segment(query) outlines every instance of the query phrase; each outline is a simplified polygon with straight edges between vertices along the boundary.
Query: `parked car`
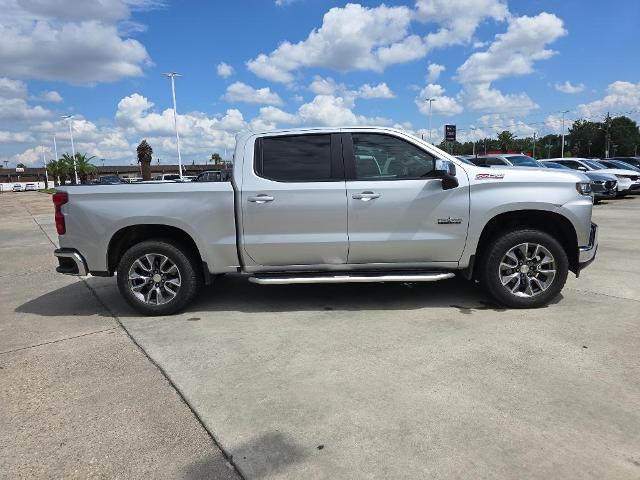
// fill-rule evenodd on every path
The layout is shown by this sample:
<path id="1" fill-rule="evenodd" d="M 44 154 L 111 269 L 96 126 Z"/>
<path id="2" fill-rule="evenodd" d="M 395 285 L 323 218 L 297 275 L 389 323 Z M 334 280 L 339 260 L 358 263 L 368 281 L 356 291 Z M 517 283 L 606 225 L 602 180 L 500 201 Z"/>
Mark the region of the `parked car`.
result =
<path id="1" fill-rule="evenodd" d="M 33 183 L 27 183 L 25 186 L 24 191 L 37 191 L 37 185 Z"/>
<path id="2" fill-rule="evenodd" d="M 155 181 L 180 181 L 180 175 L 178 174 L 163 174 L 155 176 L 152 180 Z"/>
<path id="3" fill-rule="evenodd" d="M 475 163 L 471 160 L 476 157 L 475 156 L 463 155 L 456 155 L 455 157 L 461 161 L 469 165 L 475 165 Z"/>
<path id="4" fill-rule="evenodd" d="M 104 185 L 109 185 L 120 184 L 124 183 L 121 178 L 117 175 L 103 175 L 99 177 L 98 178 L 98 179 L 93 182 L 93 184 Z"/>
<path id="5" fill-rule="evenodd" d="M 614 160 L 621 161 L 636 167 L 640 168 L 640 157 L 613 157 L 608 160 Z"/>
<path id="6" fill-rule="evenodd" d="M 106 192 L 95 186 L 59 188 L 53 198 L 60 249 L 55 251 L 61 274 L 116 276 L 120 292 L 135 309 L 146 315 L 167 315 L 180 310 L 192 301 L 202 285 L 227 272 L 242 272 L 258 285 L 363 282 L 430 282 L 459 276 L 478 280 L 498 303 L 515 308 L 532 308 L 546 305 L 561 292 L 569 270 L 577 274 L 595 258 L 598 242 L 596 225 L 591 222 L 592 204 L 590 184 L 584 175 L 567 170 L 500 168 L 486 169 L 464 163 L 432 145 L 402 131 L 390 128 L 334 128 L 247 132 L 238 136 L 232 182 L 158 183 L 112 187 Z"/>
<path id="7" fill-rule="evenodd" d="M 22 184 L 18 183 L 17 183 L 13 185 L 12 190 L 14 192 L 19 192 L 24 191 L 24 188 Z"/>
<path id="8" fill-rule="evenodd" d="M 478 166 L 490 167 L 499 166 L 530 167 L 541 167 L 541 165 L 533 158 L 523 154 L 502 154 L 498 155 L 481 155 L 468 159 L 473 163 Z"/>
<path id="9" fill-rule="evenodd" d="M 596 203 L 601 200 L 615 197 L 617 193 L 617 178 L 613 175 L 600 173 L 597 171 L 585 171 L 584 174 L 590 179 L 592 194 Z M 547 161 L 545 162 L 539 162 L 546 168 L 566 170 L 571 170 L 569 167 L 553 161 Z"/>
<path id="10" fill-rule="evenodd" d="M 624 162 L 620 160 L 612 159 L 608 159 L 604 160 L 599 158 L 598 162 L 602 164 L 608 168 L 616 168 L 635 171 L 636 172 L 640 172 L 640 168 Z"/>
<path id="11" fill-rule="evenodd" d="M 542 163 L 552 161 L 582 172 L 595 171 L 615 175 L 618 181 L 618 191 L 617 196 L 622 197 L 634 191 L 640 190 L 640 176 L 628 170 L 622 169 L 608 169 L 603 165 L 594 160 L 581 158 L 553 158 L 555 159 L 541 160 Z"/>

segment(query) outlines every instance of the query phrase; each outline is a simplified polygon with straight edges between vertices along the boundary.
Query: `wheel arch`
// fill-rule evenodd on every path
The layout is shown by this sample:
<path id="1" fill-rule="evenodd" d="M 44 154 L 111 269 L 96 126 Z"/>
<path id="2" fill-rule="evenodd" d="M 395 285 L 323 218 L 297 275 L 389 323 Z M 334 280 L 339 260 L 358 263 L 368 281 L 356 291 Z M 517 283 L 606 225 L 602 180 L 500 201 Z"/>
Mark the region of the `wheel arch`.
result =
<path id="1" fill-rule="evenodd" d="M 196 242 L 191 235 L 181 228 L 164 224 L 139 224 L 122 227 L 113 234 L 108 244 L 107 251 L 107 266 L 109 274 L 113 274 L 116 270 L 119 262 L 125 252 L 132 246 L 143 241 L 154 239 L 161 239 L 170 240 L 182 245 L 187 251 L 193 255 L 199 267 L 201 267 L 205 282 L 209 283 L 210 279 L 209 268 Z"/>
<path id="2" fill-rule="evenodd" d="M 548 233 L 559 241 L 566 253 L 569 261 L 569 270 L 575 273 L 579 270 L 577 233 L 571 221 L 566 217 L 558 213 L 546 210 L 525 209 L 513 211 L 504 212 L 494 216 L 486 223 L 479 238 L 474 261 L 474 277 L 478 277 L 476 269 L 482 264 L 482 257 L 490 240 L 501 232 L 519 230 L 530 228 L 539 230 Z"/>

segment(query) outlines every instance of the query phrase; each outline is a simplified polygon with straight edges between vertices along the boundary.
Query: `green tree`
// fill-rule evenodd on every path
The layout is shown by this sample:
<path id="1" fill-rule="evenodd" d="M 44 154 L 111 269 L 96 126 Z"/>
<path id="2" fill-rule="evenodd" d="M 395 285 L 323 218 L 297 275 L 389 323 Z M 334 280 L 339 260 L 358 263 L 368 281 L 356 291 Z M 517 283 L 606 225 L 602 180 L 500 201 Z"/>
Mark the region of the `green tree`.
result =
<path id="1" fill-rule="evenodd" d="M 87 158 L 86 154 L 76 153 L 75 156 L 75 163 L 79 179 L 82 184 L 86 184 L 88 179 L 89 175 L 96 172 L 97 168 L 89 161 L 96 157 L 92 156 Z"/>
<path id="2" fill-rule="evenodd" d="M 210 161 L 216 165 L 222 163 L 222 159 L 219 153 L 213 153 L 211 156 Z"/>
<path id="3" fill-rule="evenodd" d="M 27 168 L 25 164 L 23 163 L 18 163 L 16 166 L 16 168 Z"/>
<path id="4" fill-rule="evenodd" d="M 594 156 L 604 156 L 604 144 L 605 138 L 603 124 L 599 122 L 593 122 L 586 120 L 577 120 L 569 127 L 566 139 L 571 147 L 572 152 L 575 156 L 588 158 Z"/>
<path id="5" fill-rule="evenodd" d="M 611 143 L 610 152 L 610 156 L 635 156 L 636 146 L 640 144 L 640 131 L 636 122 L 625 116 L 619 116 L 610 120 L 610 139 Z"/>
<path id="6" fill-rule="evenodd" d="M 65 183 L 67 178 L 69 178 L 72 184 L 75 184 L 75 166 L 74 168 L 75 163 L 74 159 L 71 154 L 64 153 L 59 161 L 61 164 L 61 169 L 65 172 L 63 176 L 64 178 L 63 183 Z"/>
<path id="7" fill-rule="evenodd" d="M 57 182 L 58 185 L 64 184 L 66 180 L 67 172 L 67 166 L 62 160 L 58 160 L 52 159 L 46 164 L 47 172 L 52 176 L 54 181 L 54 186 Z"/>
<path id="8" fill-rule="evenodd" d="M 144 138 L 137 147 L 137 157 L 138 161 L 141 165 L 142 174 L 143 180 L 151 180 L 150 163 L 151 165 L 153 151 L 151 146 L 147 142 Z"/>
<path id="9" fill-rule="evenodd" d="M 514 140 L 514 135 L 506 130 L 498 134 L 497 141 L 501 152 L 505 153 L 513 148 Z"/>

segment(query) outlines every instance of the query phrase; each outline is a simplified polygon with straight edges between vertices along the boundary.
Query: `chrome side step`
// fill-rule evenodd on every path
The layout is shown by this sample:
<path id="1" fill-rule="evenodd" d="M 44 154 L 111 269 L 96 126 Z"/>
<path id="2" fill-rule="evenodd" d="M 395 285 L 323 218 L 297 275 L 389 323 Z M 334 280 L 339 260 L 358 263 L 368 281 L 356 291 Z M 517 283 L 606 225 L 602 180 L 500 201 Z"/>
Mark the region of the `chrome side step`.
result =
<path id="1" fill-rule="evenodd" d="M 387 273 L 344 273 L 313 274 L 277 274 L 269 275 L 267 274 L 255 275 L 249 278 L 250 282 L 266 285 L 291 284 L 339 283 L 362 283 L 385 282 L 431 282 L 453 278 L 456 274 L 449 272 L 425 272 L 421 273 L 417 272 Z"/>

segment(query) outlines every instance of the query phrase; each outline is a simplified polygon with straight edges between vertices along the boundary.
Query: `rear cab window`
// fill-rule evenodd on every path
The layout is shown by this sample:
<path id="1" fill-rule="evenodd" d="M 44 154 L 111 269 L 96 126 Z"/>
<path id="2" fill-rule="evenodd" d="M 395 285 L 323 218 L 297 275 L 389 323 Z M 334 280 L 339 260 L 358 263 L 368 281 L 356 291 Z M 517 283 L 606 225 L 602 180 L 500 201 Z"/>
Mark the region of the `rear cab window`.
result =
<path id="1" fill-rule="evenodd" d="M 336 157 L 340 150 L 340 140 L 339 135 L 331 134 L 305 134 L 299 135 L 262 137 L 256 140 L 254 167 L 256 174 L 263 178 L 280 182 L 314 182 L 335 181 L 344 178 L 341 169 L 342 159 Z"/>

